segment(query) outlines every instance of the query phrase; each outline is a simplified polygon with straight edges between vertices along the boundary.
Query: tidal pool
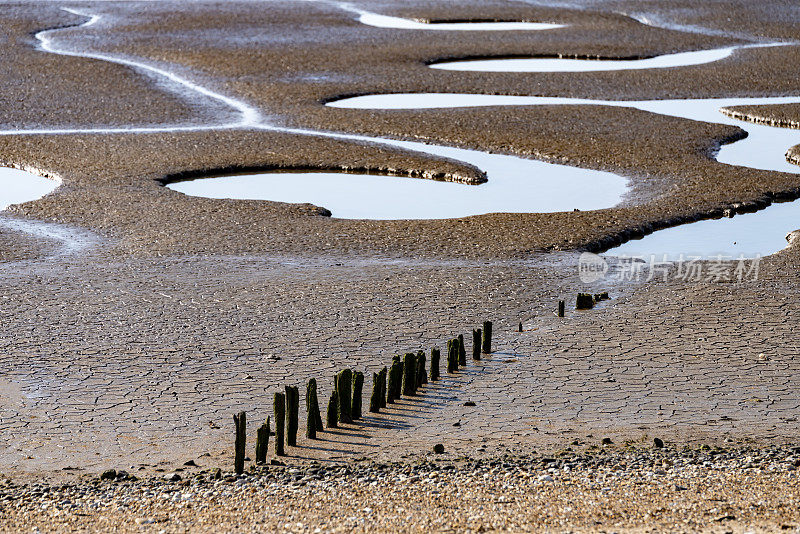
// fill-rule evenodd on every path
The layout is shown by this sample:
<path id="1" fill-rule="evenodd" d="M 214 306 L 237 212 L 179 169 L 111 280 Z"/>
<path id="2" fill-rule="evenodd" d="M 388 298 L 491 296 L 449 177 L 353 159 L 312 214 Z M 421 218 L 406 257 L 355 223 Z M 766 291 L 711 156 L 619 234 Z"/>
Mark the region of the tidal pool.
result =
<path id="1" fill-rule="evenodd" d="M 740 47 L 735 46 L 717 49 L 676 53 L 641 59 L 588 59 L 543 57 L 523 58 L 507 58 L 451 61 L 429 64 L 432 69 L 459 71 L 498 72 L 589 72 L 681 67 L 709 63 L 727 58 Z"/>
<path id="2" fill-rule="evenodd" d="M 516 213 L 570 211 L 574 209 L 589 210 L 616 205 L 627 190 L 626 179 L 611 173 L 553 164 L 510 156 L 446 147 L 424 145 L 428 152 L 470 163 L 487 172 L 488 181 L 479 185 L 474 185 L 406 177 L 328 172 L 280 173 L 273 172 L 203 178 L 169 184 L 169 188 L 189 195 L 212 198 L 257 199 L 296 203 L 309 202 L 329 209 L 335 218 L 387 220 L 398 219 L 435 219 L 454 218 L 498 212 Z M 419 143 L 396 141 L 392 145 L 420 151 Z"/>
<path id="3" fill-rule="evenodd" d="M 423 22 L 415 20 L 383 15 L 359 9 L 348 4 L 338 4 L 341 8 L 359 15 L 359 23 L 375 27 L 393 29 L 441 31 L 535 31 L 546 30 L 564 27 L 564 25 L 551 23 L 513 21 L 505 22 L 480 21 L 474 22 Z"/>
<path id="4" fill-rule="evenodd" d="M 491 95 L 420 93 L 414 94 L 369 95 L 330 102 L 329 106 L 363 109 L 423 109 L 492 106 L 567 105 L 600 105 L 618 107 L 630 107 L 655 113 L 694 120 L 739 126 L 749 134 L 745 139 L 723 145 L 716 155 L 717 161 L 727 164 L 765 170 L 800 173 L 800 167 L 786 161 L 785 153 L 791 147 L 800 143 L 800 131 L 741 121 L 723 114 L 720 109 L 732 106 L 800 103 L 800 97 L 730 98 L 633 101 L 615 101 L 563 98 Z M 796 217 L 798 203 L 775 204 L 754 214 L 739 215 L 730 219 L 697 222 L 659 231 L 606 252 L 610 254 L 636 255 L 640 254 L 675 255 L 692 253 L 707 256 L 721 253 L 737 256 L 744 253 L 748 257 L 771 254 L 786 246 L 785 234 L 800 227 L 800 217 Z"/>
<path id="5" fill-rule="evenodd" d="M 4 210 L 11 205 L 36 200 L 48 194 L 57 188 L 59 183 L 53 180 L 24 171 L 17 169 L 6 167 L 0 167 L 0 210 Z"/>
<path id="6" fill-rule="evenodd" d="M 752 258 L 772 254 L 787 246 L 786 235 L 800 227 L 800 201 L 773 204 L 764 210 L 753 213 L 739 214 L 732 218 L 699 221 L 657 231 L 640 239 L 629 241 L 604 253 L 613 256 L 641 257 L 648 261 L 652 256 L 656 261 L 674 261 L 698 256 L 707 259 L 723 257 L 723 259 Z"/>

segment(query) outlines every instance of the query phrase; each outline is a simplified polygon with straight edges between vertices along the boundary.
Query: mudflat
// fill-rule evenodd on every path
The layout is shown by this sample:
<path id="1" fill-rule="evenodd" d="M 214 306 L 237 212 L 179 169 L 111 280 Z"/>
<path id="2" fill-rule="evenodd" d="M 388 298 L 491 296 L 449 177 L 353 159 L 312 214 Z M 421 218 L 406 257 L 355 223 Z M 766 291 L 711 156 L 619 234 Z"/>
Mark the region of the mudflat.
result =
<path id="1" fill-rule="evenodd" d="M 369 111 L 326 108 L 323 103 L 346 95 L 401 92 L 460 92 L 616 99 L 793 95 L 796 46 L 744 49 L 725 61 L 683 68 L 605 73 L 470 73 L 431 70 L 426 63 L 444 59 L 530 55 L 627 58 L 756 42 L 791 41 L 800 33 L 798 14 L 786 3 L 730 3 L 723 11 L 686 2 L 617 3 L 570 7 L 484 2 L 461 2 L 458 13 L 437 2 L 382 2 L 361 6 L 375 13 L 427 20 L 524 20 L 562 23 L 565 28 L 528 32 L 421 32 L 368 27 L 336 3 L 85 3 L 75 15 L 56 3 L 3 4 L 0 162 L 57 176 L 63 185 L 41 200 L 11 207 L 0 219 L 1 340 L 0 471 L 13 482 L 0 486 L 0 514 L 5 529 L 158 530 L 416 531 L 633 530 L 789 530 L 800 524 L 796 504 L 800 399 L 795 326 L 799 312 L 796 244 L 747 268 L 750 276 L 679 278 L 674 266 L 663 276 L 581 282 L 578 256 L 677 223 L 761 208 L 798 197 L 799 175 L 723 165 L 712 158 L 718 146 L 742 137 L 741 129 L 604 106 L 503 107 L 413 111 Z M 616 172 L 629 180 L 631 191 L 622 204 L 602 211 L 487 215 L 458 219 L 411 221 L 357 221 L 331 218 L 325 206 L 189 197 L 163 187 L 171 181 L 248 170 L 352 170 L 472 183 L 484 180 L 481 170 L 462 162 L 361 141 L 313 136 L 279 127 L 417 140 Z M 395 355 L 438 346 L 493 320 L 494 352 L 381 412 L 289 448 L 281 463 L 233 476 L 233 413 L 248 412 L 250 452 L 257 424 L 272 413 L 273 393 L 315 377 L 326 402 L 336 370 L 348 367 L 365 371 L 367 381 Z M 51 28 L 50 39 L 63 50 L 118 57 L 158 67 L 252 106 L 261 116 L 259 127 L 201 129 L 236 120 L 236 111 L 136 68 L 99 59 L 44 52 L 35 34 Z M 745 119 L 796 125 L 796 105 L 742 108 Z M 82 130 L 152 126 L 151 133 L 13 133 L 46 128 Z M 608 291 L 612 298 L 587 311 L 572 310 L 576 293 Z M 554 316 L 558 300 L 567 300 L 567 317 Z M 98 477 L 113 467 L 115 482 Z"/>

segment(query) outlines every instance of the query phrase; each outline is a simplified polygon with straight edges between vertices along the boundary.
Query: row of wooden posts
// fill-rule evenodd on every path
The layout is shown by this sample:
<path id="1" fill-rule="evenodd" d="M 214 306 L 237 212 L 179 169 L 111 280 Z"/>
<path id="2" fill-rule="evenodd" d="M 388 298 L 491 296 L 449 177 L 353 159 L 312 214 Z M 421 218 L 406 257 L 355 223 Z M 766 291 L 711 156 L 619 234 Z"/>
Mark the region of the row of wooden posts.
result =
<path id="1" fill-rule="evenodd" d="M 390 367 L 385 367 L 373 375 L 373 385 L 369 406 L 369 412 L 379 413 L 381 409 L 405 396 L 414 396 L 421 386 L 440 379 L 440 349 L 432 348 L 430 352 L 430 374 L 426 371 L 427 359 L 424 351 L 395 356 Z M 327 428 L 337 428 L 339 423 L 352 423 L 362 417 L 362 401 L 364 381 L 364 374 L 350 369 L 345 369 L 336 374 L 332 393 L 327 406 L 326 419 Z M 299 417 L 299 389 L 295 386 L 285 386 L 284 393 L 275 393 L 273 414 L 275 421 L 275 455 L 285 456 L 284 444 L 296 447 Z M 315 440 L 317 432 L 323 430 L 323 426 L 317 393 L 317 381 L 312 377 L 306 386 L 306 438 Z M 244 469 L 246 438 L 246 412 L 234 414 L 235 434 L 235 447 L 234 470 L 240 475 Z M 464 335 L 447 341 L 447 373 L 454 373 L 467 364 Z M 480 360 L 481 353 L 492 353 L 492 322 L 485 321 L 482 329 L 473 329 L 472 359 Z M 256 432 L 255 460 L 257 464 L 266 463 L 271 421 L 269 416 Z"/>
<path id="2" fill-rule="evenodd" d="M 577 293 L 575 309 L 580 310 L 591 309 L 594 305 L 596 303 L 610 298 L 608 292 L 599 293 L 599 294 Z M 558 305 L 558 309 L 556 313 L 558 317 L 565 317 L 565 300 L 559 300 Z M 522 331 L 521 324 L 520 326 L 520 331 Z"/>

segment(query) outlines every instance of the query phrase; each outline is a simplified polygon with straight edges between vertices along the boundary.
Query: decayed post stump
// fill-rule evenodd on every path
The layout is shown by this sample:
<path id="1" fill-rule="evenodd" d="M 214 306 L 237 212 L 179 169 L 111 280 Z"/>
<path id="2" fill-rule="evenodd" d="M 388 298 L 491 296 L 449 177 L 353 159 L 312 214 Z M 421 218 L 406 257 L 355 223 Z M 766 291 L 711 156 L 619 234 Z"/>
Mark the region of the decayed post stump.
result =
<path id="1" fill-rule="evenodd" d="M 492 321 L 485 321 L 483 324 L 483 335 L 482 352 L 489 355 L 492 351 Z"/>
<path id="2" fill-rule="evenodd" d="M 285 456 L 284 445 L 284 434 L 286 414 L 286 396 L 282 393 L 275 393 L 274 398 L 274 414 L 276 429 L 275 450 L 277 456 Z"/>
<path id="3" fill-rule="evenodd" d="M 326 418 L 327 428 L 338 428 L 338 418 L 339 398 L 336 389 L 334 389 L 331 394 L 328 405 L 327 409 Z"/>
<path id="4" fill-rule="evenodd" d="M 374 413 L 379 413 L 381 405 L 381 392 L 380 377 L 380 373 L 373 373 L 373 385 L 372 392 L 370 398 L 369 412 Z"/>
<path id="5" fill-rule="evenodd" d="M 403 390 L 403 395 L 410 396 L 415 395 L 416 389 L 417 374 L 416 355 L 413 353 L 407 353 L 404 357 Z"/>
<path id="6" fill-rule="evenodd" d="M 458 362 L 459 366 L 466 366 L 467 362 L 466 361 L 466 353 L 463 334 L 459 334 L 457 339 L 458 341 Z"/>
<path id="7" fill-rule="evenodd" d="M 242 411 L 233 416 L 235 427 L 235 448 L 234 469 L 237 474 L 242 474 L 244 470 L 244 464 L 246 441 L 246 413 Z"/>
<path id="8" fill-rule="evenodd" d="M 379 372 L 380 388 L 380 408 L 386 408 L 387 398 L 387 378 L 388 370 L 386 366 Z"/>
<path id="9" fill-rule="evenodd" d="M 336 382 L 336 388 L 338 393 L 339 407 L 339 423 L 352 423 L 352 416 L 351 412 L 352 402 L 352 383 L 353 379 L 351 369 L 344 369 L 337 374 Z"/>
<path id="10" fill-rule="evenodd" d="M 362 398 L 364 379 L 364 374 L 359 371 L 354 371 L 353 374 L 352 393 L 351 416 L 353 420 L 360 419 L 362 414 Z"/>
<path id="11" fill-rule="evenodd" d="M 440 377 L 440 350 L 437 348 L 431 348 L 430 376 L 430 381 L 437 381 Z"/>
<path id="12" fill-rule="evenodd" d="M 307 413 L 307 438 L 312 439 L 316 439 L 316 431 L 323 431 L 323 426 L 319 406 L 316 380 L 312 378 L 309 381 L 307 387 L 306 403 Z"/>
<path id="13" fill-rule="evenodd" d="M 481 341 L 482 329 L 473 329 L 472 333 L 473 337 L 472 354 L 473 360 L 480 360 L 481 350 Z"/>
<path id="14" fill-rule="evenodd" d="M 257 431 L 257 436 L 255 453 L 256 464 L 265 464 L 268 450 L 268 445 L 270 429 L 270 417 L 268 417 L 265 423 L 261 425 Z"/>
<path id="15" fill-rule="evenodd" d="M 296 446 L 297 442 L 297 435 L 299 424 L 299 391 L 297 386 L 285 386 L 286 404 L 287 404 L 286 415 L 286 441 L 288 446 Z"/>
<path id="16" fill-rule="evenodd" d="M 458 339 L 452 339 L 448 341 L 447 346 L 448 355 L 447 359 L 448 363 L 448 373 L 454 373 L 458 371 Z"/>
<path id="17" fill-rule="evenodd" d="M 426 368 L 426 357 L 424 351 L 420 350 L 417 354 L 417 389 L 423 385 L 428 383 L 428 380 Z"/>

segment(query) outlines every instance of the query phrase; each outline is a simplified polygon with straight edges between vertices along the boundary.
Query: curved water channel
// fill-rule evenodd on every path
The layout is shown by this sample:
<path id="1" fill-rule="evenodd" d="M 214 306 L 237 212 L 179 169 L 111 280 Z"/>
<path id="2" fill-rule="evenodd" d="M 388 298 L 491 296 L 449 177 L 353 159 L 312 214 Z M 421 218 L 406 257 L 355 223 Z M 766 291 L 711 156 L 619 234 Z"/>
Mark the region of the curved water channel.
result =
<path id="1" fill-rule="evenodd" d="M 346 3 L 335 3 L 339 8 L 359 15 L 359 22 L 366 25 L 381 28 L 391 29 L 437 31 L 538 31 L 565 27 L 561 24 L 536 22 L 510 21 L 442 22 L 426 22 L 377 14 L 356 7 Z"/>
<path id="2" fill-rule="evenodd" d="M 177 93 L 195 97 L 199 96 L 231 108 L 231 116 L 215 124 L 157 125 L 52 129 L 0 130 L 0 135 L 93 133 L 137 133 L 232 129 L 262 129 L 382 144 L 451 158 L 475 165 L 486 173 L 489 182 L 478 186 L 438 182 L 423 179 L 330 173 L 272 174 L 201 179 L 173 184 L 171 188 L 202 196 L 218 196 L 210 191 L 189 191 L 193 185 L 224 185 L 227 190 L 226 198 L 252 198 L 293 202 L 310 202 L 327 207 L 337 216 L 365 218 L 446 218 L 493 212 L 531 212 L 596 209 L 616 205 L 625 191 L 624 179 L 614 174 L 477 151 L 413 142 L 295 128 L 285 128 L 266 123 L 259 111 L 244 102 L 217 92 L 174 72 L 127 58 L 73 50 L 57 46 L 51 38 L 56 29 L 36 33 L 42 50 L 50 53 L 102 60 L 123 65 L 164 78 Z M 482 95 L 375 95 L 328 104 L 333 106 L 389 109 L 486 105 L 539 105 L 546 103 L 593 104 L 639 107 L 648 111 L 699 120 L 727 122 L 715 109 L 720 105 L 793 102 L 800 99 L 723 99 L 701 100 L 671 101 L 619 102 Z M 741 143 L 728 144 L 719 154 L 719 161 L 758 168 L 797 171 L 781 158 L 784 168 L 778 169 L 774 157 L 759 149 L 757 161 L 740 150 L 729 150 Z M 465 29 L 452 28 L 359 12 L 359 21 L 392 28 L 399 24 L 405 29 Z M 732 52 L 721 49 L 652 58 L 679 66 L 674 56 L 680 56 L 690 64 L 721 60 Z M 93 26 L 101 17 L 71 9 L 65 10 L 88 19 L 78 27 Z M 299 198 L 282 197 L 277 189 L 300 192 Z M 339 199 L 357 199 L 350 208 L 336 204 Z M 310 192 L 313 187 L 328 198 L 316 200 Z M 449 105 L 431 105 L 432 99 L 449 99 Z M 583 60 L 588 72 L 595 67 L 597 60 Z M 242 182 L 241 196 L 233 196 L 237 180 Z M 563 59 L 573 71 L 577 60 Z M 500 104 L 502 99 L 529 99 L 523 104 L 521 100 Z M 746 129 L 752 134 L 757 125 L 747 123 Z M 377 206 L 375 213 L 363 208 Z"/>

